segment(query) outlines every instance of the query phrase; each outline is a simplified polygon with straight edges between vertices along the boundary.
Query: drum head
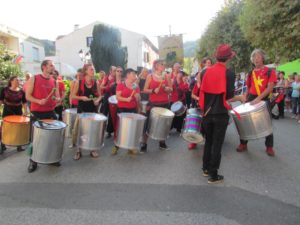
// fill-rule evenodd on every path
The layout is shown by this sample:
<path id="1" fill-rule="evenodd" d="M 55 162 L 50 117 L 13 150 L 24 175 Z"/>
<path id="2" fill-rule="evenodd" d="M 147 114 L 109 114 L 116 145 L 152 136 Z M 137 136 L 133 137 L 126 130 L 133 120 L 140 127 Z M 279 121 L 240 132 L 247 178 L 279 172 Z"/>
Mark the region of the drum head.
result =
<path id="1" fill-rule="evenodd" d="M 80 114 L 79 115 L 79 119 L 90 120 L 97 120 L 101 121 L 103 120 L 107 120 L 107 117 L 102 114 L 94 113 L 82 113 Z"/>
<path id="2" fill-rule="evenodd" d="M 63 122 L 57 120 L 45 119 L 44 120 L 40 120 L 35 122 L 34 125 L 34 126 L 42 129 L 51 130 L 57 130 L 64 129 L 67 125 Z"/>
<path id="3" fill-rule="evenodd" d="M 185 140 L 191 143 L 200 143 L 204 141 L 204 139 L 202 135 L 198 133 L 191 133 L 185 132 L 187 133 L 183 133 L 182 136 Z"/>
<path id="4" fill-rule="evenodd" d="M 175 113 L 176 112 L 180 111 L 182 109 L 183 105 L 183 103 L 179 101 L 176 102 L 171 105 L 171 111 Z"/>
<path id="5" fill-rule="evenodd" d="M 70 109 L 66 109 L 64 112 L 64 113 L 77 114 L 77 108 L 68 108 Z"/>
<path id="6" fill-rule="evenodd" d="M 187 110 L 187 115 L 200 115 L 201 112 L 199 108 L 191 108 Z"/>
<path id="7" fill-rule="evenodd" d="M 146 117 L 140 114 L 134 113 L 119 113 L 118 116 L 120 118 L 125 118 L 135 120 L 146 120 Z"/>
<path id="8" fill-rule="evenodd" d="M 246 113 L 253 112 L 260 109 L 264 107 L 266 103 L 263 101 L 260 102 L 254 105 L 250 105 L 250 103 L 249 102 L 244 104 L 242 104 L 234 108 L 234 109 L 236 112 L 241 114 Z M 233 113 L 235 112 L 231 111 L 232 114 L 235 114 Z"/>
<path id="9" fill-rule="evenodd" d="M 26 116 L 16 115 L 9 115 L 11 116 L 7 116 L 3 118 L 3 121 L 10 123 L 22 123 L 20 124 L 28 123 L 30 122 L 30 118 Z"/>
<path id="10" fill-rule="evenodd" d="M 174 117 L 174 113 L 171 111 L 165 108 L 159 107 L 154 107 L 151 109 L 151 113 L 157 114 L 163 117 Z"/>
<path id="11" fill-rule="evenodd" d="M 117 95 L 113 95 L 109 97 L 108 100 L 110 104 L 117 104 L 118 102 L 116 96 Z"/>

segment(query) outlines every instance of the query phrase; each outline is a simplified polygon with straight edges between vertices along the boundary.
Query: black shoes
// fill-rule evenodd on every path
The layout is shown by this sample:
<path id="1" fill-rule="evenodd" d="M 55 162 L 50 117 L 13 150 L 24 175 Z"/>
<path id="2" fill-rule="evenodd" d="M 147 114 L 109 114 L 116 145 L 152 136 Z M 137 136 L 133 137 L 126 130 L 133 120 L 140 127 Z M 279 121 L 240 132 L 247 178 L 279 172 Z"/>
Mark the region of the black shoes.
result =
<path id="1" fill-rule="evenodd" d="M 18 152 L 24 151 L 26 149 L 22 148 L 22 146 L 18 146 L 17 149 Z"/>
<path id="2" fill-rule="evenodd" d="M 112 134 L 111 133 L 107 133 L 106 138 L 107 139 L 111 138 L 112 136 Z"/>
<path id="3" fill-rule="evenodd" d="M 159 145 L 160 150 L 169 150 L 168 146 L 166 145 L 165 141 L 161 141 L 160 140 Z"/>
<path id="4" fill-rule="evenodd" d="M 141 146 L 140 153 L 146 153 L 147 151 L 147 144 L 145 143 L 141 143 Z"/>
<path id="5" fill-rule="evenodd" d="M 202 175 L 205 177 L 208 177 L 209 175 L 209 171 L 205 169 L 201 170 L 203 171 Z"/>
<path id="6" fill-rule="evenodd" d="M 223 182 L 224 178 L 222 175 L 218 175 L 214 176 L 211 176 L 208 180 L 208 184 L 217 184 Z"/>
<path id="7" fill-rule="evenodd" d="M 37 163 L 33 161 L 30 159 L 30 162 L 28 168 L 28 173 L 30 173 L 34 172 L 37 168 Z"/>

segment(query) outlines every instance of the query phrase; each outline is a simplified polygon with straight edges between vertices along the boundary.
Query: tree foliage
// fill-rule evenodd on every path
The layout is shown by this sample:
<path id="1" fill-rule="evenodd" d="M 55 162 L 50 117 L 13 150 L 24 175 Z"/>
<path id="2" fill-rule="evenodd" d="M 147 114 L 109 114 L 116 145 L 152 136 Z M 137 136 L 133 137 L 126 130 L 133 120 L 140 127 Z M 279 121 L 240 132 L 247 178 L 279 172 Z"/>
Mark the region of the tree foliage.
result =
<path id="1" fill-rule="evenodd" d="M 201 60 L 201 58 L 206 57 L 212 57 L 216 49 L 219 44 L 225 43 L 229 44 L 236 53 L 236 57 L 230 62 L 229 66 L 236 71 L 246 71 L 250 69 L 251 65 L 249 61 L 249 57 L 251 53 L 252 48 L 250 43 L 245 38 L 240 28 L 239 19 L 243 6 L 243 2 L 238 0 L 234 1 L 227 1 L 224 7 L 211 22 L 208 26 L 207 29 L 199 41 L 197 57 Z"/>
<path id="2" fill-rule="evenodd" d="M 268 52 L 272 60 L 274 59 L 284 61 L 299 58 L 300 54 L 300 0 L 244 0 L 245 3 L 239 20 L 241 25 L 241 28 L 247 39 L 251 42 L 253 46 L 262 48 Z"/>
<path id="3" fill-rule="evenodd" d="M 0 42 L 0 79 L 3 80 L 7 80 L 10 76 L 15 75 L 20 75 L 22 74 L 21 70 L 20 65 L 16 65 L 16 64 L 12 62 L 15 57 L 15 56 L 13 53 L 9 52 L 7 48 L 2 44 Z"/>
<path id="4" fill-rule="evenodd" d="M 95 67 L 96 71 L 104 70 L 104 71 L 108 72 L 111 65 L 120 66 L 124 69 L 127 67 L 127 57 L 128 59 L 127 47 L 121 47 L 121 34 L 119 30 L 111 27 L 109 27 L 103 24 L 99 24 L 94 26 L 93 33 L 93 40 L 90 47 L 91 51 L 92 60 Z"/>

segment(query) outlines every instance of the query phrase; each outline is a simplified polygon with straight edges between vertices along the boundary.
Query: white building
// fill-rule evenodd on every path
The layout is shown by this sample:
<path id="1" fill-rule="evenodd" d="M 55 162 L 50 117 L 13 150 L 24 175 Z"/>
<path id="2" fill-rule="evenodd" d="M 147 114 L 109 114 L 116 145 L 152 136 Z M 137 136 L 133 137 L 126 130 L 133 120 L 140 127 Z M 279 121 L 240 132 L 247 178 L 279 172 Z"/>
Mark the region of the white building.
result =
<path id="1" fill-rule="evenodd" d="M 59 36 L 56 41 L 56 54 L 57 60 L 62 63 L 70 65 L 77 69 L 82 67 L 83 63 L 79 55 L 79 51 L 81 50 L 85 53 L 89 52 L 89 48 L 92 38 L 92 34 L 94 26 L 101 23 L 99 22 L 95 22 L 79 29 L 77 24 L 73 32 L 67 35 L 63 36 Z M 121 34 L 121 47 L 127 47 L 128 55 L 128 60 L 127 67 L 137 69 L 140 67 L 145 67 L 150 69 L 154 60 L 158 58 L 158 49 L 152 44 L 148 38 L 141 34 L 130 31 L 120 28 L 118 28 Z"/>
<path id="2" fill-rule="evenodd" d="M 8 49 L 8 50 L 17 55 L 23 56 L 23 59 L 21 65 L 23 71 L 27 71 L 33 74 L 41 73 L 40 65 L 42 61 L 45 57 L 45 53 L 44 48 L 41 44 L 29 36 L 4 25 L 0 24 L 0 43 L 4 44 Z"/>

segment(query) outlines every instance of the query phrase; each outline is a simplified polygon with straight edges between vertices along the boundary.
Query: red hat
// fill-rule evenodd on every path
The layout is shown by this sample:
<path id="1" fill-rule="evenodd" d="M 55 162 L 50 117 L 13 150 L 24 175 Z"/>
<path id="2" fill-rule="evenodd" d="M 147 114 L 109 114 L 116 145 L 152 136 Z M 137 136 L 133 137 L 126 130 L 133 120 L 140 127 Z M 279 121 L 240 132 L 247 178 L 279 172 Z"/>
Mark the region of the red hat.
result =
<path id="1" fill-rule="evenodd" d="M 223 44 L 219 45 L 215 53 L 215 58 L 218 59 L 230 59 L 232 58 L 237 54 L 233 51 L 232 51 L 231 47 L 227 44 Z"/>

